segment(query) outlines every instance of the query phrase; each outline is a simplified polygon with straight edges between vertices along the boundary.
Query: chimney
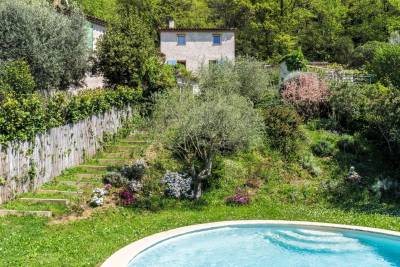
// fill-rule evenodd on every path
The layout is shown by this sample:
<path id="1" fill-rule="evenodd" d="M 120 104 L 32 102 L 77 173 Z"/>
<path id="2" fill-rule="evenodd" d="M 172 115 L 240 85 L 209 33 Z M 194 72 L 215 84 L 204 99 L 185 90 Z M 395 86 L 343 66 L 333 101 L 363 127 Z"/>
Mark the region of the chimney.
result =
<path id="1" fill-rule="evenodd" d="M 175 27 L 175 23 L 173 19 L 172 18 L 168 20 L 168 25 L 169 29 L 174 29 Z"/>

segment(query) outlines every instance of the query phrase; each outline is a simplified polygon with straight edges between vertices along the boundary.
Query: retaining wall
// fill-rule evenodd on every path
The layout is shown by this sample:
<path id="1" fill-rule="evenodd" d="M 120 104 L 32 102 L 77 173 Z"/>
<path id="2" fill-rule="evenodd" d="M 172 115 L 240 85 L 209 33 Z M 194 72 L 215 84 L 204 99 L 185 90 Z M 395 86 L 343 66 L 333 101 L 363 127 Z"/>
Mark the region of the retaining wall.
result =
<path id="1" fill-rule="evenodd" d="M 63 170 L 80 164 L 88 157 L 92 156 L 102 147 L 102 143 L 105 133 L 116 133 L 123 125 L 126 120 L 132 117 L 133 113 L 132 108 L 128 107 L 122 110 L 113 109 L 103 114 L 94 116 L 73 124 L 70 124 L 48 130 L 46 133 L 38 134 L 33 142 L 12 142 L 5 146 L 0 146 L 0 204 L 5 202 L 13 198 L 18 194 L 34 190 L 51 179 L 61 174 Z"/>

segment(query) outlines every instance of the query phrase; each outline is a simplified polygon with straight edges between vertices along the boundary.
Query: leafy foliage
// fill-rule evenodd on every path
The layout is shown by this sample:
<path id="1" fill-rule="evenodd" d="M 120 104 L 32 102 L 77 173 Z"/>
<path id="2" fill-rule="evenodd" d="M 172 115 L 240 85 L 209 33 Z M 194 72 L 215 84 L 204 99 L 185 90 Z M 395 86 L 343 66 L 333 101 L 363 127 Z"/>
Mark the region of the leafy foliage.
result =
<path id="1" fill-rule="evenodd" d="M 293 71 L 302 71 L 306 69 L 306 64 L 307 64 L 303 54 L 301 50 L 300 49 L 295 51 L 285 56 L 281 59 L 281 61 L 286 63 L 288 70 L 292 72 Z"/>
<path id="2" fill-rule="evenodd" d="M 125 87 L 118 87 L 114 90 L 110 89 L 102 89 L 90 90 L 81 92 L 77 95 L 69 96 L 63 93 L 59 93 L 47 99 L 39 94 L 35 93 L 23 94 L 17 94 L 12 91 L 8 91 L 0 90 L 0 144 L 17 139 L 20 140 L 32 140 L 36 134 L 44 131 L 48 129 L 79 121 L 93 115 L 105 112 L 113 108 L 122 108 L 128 105 L 132 105 L 137 103 L 141 96 L 141 91 Z"/>
<path id="3" fill-rule="evenodd" d="M 291 106 L 287 105 L 278 105 L 280 104 L 267 107 L 263 110 L 263 118 L 266 136 L 268 141 L 272 147 L 277 149 L 288 159 L 296 154 L 299 146 L 299 142 L 302 138 L 303 134 L 300 128 L 301 123 L 301 119 L 295 110 Z"/>
<path id="4" fill-rule="evenodd" d="M 378 79 L 387 85 L 391 84 L 397 87 L 400 87 L 400 45 L 384 45 L 377 49 L 373 59 L 370 65 L 370 68 L 373 73 L 376 74 Z"/>
<path id="5" fill-rule="evenodd" d="M 163 65 L 156 51 L 155 44 L 148 26 L 142 18 L 134 12 L 125 17 L 123 12 L 121 11 L 120 17 L 116 18 L 112 23 L 103 38 L 98 45 L 99 68 L 104 75 L 110 85 L 124 85 L 133 87 L 142 86 L 146 95 L 159 90 L 168 88 L 174 85 L 173 73 L 170 67 Z"/>
<path id="6" fill-rule="evenodd" d="M 20 0 L 13 1 L 9 0 L 5 0 L 0 2 L 0 38 L 2 41 L 0 44 L 0 60 L 6 61 L 25 60 L 29 65 L 38 88 L 42 89 L 66 87 L 72 83 L 79 82 L 85 73 L 87 62 L 86 31 L 84 27 L 86 22 L 82 13 L 78 10 L 74 8 L 70 8 L 68 16 L 59 13 L 44 0 L 39 0 L 31 2 Z"/>
<path id="7" fill-rule="evenodd" d="M 1 65 L 0 66 L 0 87 L 3 90 L 11 90 L 17 93 L 32 93 L 36 86 L 35 82 L 30 71 L 30 67 L 26 62 L 21 60 L 16 60 L 18 61 L 13 61 L 7 62 Z"/>

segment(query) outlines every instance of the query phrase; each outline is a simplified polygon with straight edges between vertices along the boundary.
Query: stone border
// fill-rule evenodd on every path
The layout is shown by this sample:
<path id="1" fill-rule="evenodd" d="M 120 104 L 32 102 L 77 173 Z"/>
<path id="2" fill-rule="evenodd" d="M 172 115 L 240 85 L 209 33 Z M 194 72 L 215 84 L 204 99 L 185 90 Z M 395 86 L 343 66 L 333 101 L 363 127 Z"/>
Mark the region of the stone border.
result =
<path id="1" fill-rule="evenodd" d="M 267 220 L 241 220 L 239 221 L 226 221 L 211 223 L 193 225 L 179 228 L 163 232 L 149 236 L 124 247 L 116 252 L 101 265 L 101 267 L 127 267 L 133 258 L 145 250 L 161 242 L 181 235 L 204 230 L 208 230 L 223 227 L 231 226 L 256 225 L 287 226 L 296 226 L 320 228 L 335 230 L 348 230 L 366 232 L 387 235 L 400 238 L 400 232 L 367 227 L 336 224 L 323 223 L 300 221 Z"/>

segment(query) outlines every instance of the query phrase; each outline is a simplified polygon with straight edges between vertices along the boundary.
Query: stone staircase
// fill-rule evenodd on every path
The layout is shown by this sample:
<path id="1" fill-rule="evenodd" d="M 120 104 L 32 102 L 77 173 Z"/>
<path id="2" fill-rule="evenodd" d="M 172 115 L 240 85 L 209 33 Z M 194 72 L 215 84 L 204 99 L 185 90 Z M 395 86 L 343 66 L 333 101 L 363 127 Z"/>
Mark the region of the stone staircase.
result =
<path id="1" fill-rule="evenodd" d="M 111 144 L 106 146 L 103 151 L 98 153 L 95 157 L 87 161 L 81 165 L 64 171 L 62 175 L 43 185 L 34 192 L 21 194 L 16 199 L 2 205 L 0 205 L 0 216 L 12 215 L 19 216 L 59 217 L 72 213 L 83 206 L 86 207 L 93 190 L 97 187 L 102 187 L 102 176 L 108 172 L 114 171 L 138 158 L 143 157 L 149 142 L 149 138 L 147 132 L 139 131 L 134 131 L 130 135 Z"/>

